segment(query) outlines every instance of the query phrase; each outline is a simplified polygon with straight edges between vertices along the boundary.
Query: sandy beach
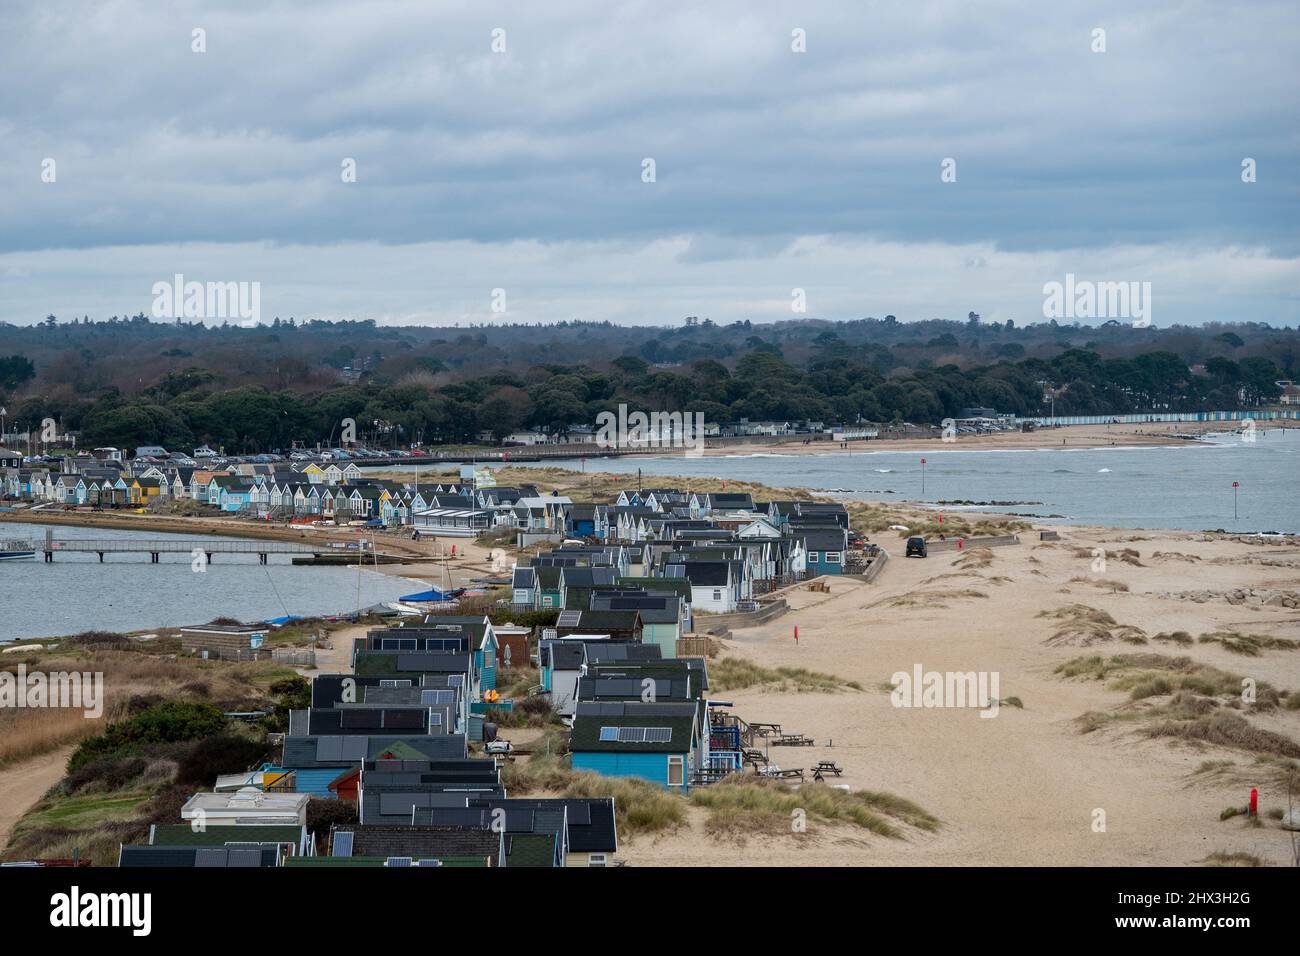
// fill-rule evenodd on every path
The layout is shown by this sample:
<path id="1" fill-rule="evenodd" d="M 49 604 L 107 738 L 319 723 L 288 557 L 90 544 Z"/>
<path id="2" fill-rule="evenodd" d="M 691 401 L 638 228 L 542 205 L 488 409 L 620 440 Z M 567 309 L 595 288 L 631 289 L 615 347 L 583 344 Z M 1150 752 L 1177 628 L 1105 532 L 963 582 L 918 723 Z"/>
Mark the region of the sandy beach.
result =
<path id="1" fill-rule="evenodd" d="M 807 834 L 753 838 L 740 845 L 704 838 L 698 828 L 626 847 L 627 859 L 637 865 L 1195 865 L 1217 851 L 1246 853 L 1278 866 L 1290 858 L 1289 836 L 1273 822 L 1257 829 L 1219 815 L 1228 806 L 1245 806 L 1251 786 L 1259 788 L 1261 812 L 1287 806 L 1276 763 L 1257 762 L 1254 754 L 1226 747 L 1143 736 L 1144 720 L 1116 720 L 1110 727 L 1083 734 L 1075 719 L 1090 711 L 1120 714 L 1160 705 L 1167 696 L 1128 704 L 1128 695 L 1094 679 L 1063 679 L 1053 668 L 1081 655 L 1151 654 L 1181 657 L 1300 693 L 1300 650 L 1263 651 L 1256 658 L 1230 653 L 1215 642 L 1178 646 L 1153 640 L 1157 633 L 1230 631 L 1300 639 L 1300 611 L 1283 606 L 1232 603 L 1219 596 L 1196 602 L 1178 594 L 1263 587 L 1295 595 L 1300 587 L 1300 549 L 1178 533 L 1135 533 L 1093 528 L 1066 528 L 1057 542 L 1039 542 L 1037 533 L 1020 535 L 1022 543 L 972 554 L 934 553 L 927 559 L 903 559 L 899 549 L 875 583 L 831 578 L 829 595 L 800 589 L 788 592 L 791 612 L 761 627 L 735 631 L 723 650 L 769 667 L 798 666 L 860 683 L 863 691 L 801 693 L 754 689 L 716 693 L 750 721 L 773 722 L 816 739 L 815 748 L 770 748 L 771 758 L 783 767 L 809 767 L 820 758 L 837 761 L 851 787 L 882 790 L 912 799 L 944 822 L 939 832 L 889 840 L 843 827 L 810 826 Z M 998 672 L 1001 698 L 1019 697 L 1024 709 L 1003 705 L 995 718 L 981 718 L 977 709 L 895 708 L 885 687 L 895 672 L 911 672 L 917 663 L 927 671 Z M 1076 604 L 1106 611 L 1118 624 L 1140 628 L 1147 642 L 1052 640 L 1062 621 L 1042 615 Z M 1300 709 L 1246 712 L 1251 723 L 1300 742 Z M 1108 560 L 1104 575 L 1091 572 L 1093 548 L 1138 553 Z M 1210 772 L 1197 772 L 1208 761 L 1229 761 Z M 1105 832 L 1094 830 L 1099 811 L 1104 812 Z"/>
<path id="2" fill-rule="evenodd" d="M 983 434 L 959 434 L 952 445 L 945 444 L 940 437 L 924 438 L 888 438 L 849 442 L 845 445 L 829 441 L 768 443 L 741 443 L 704 449 L 705 456 L 723 456 L 757 452 L 790 455 L 838 453 L 923 451 L 951 447 L 967 450 L 1024 450 L 1028 449 L 1172 446 L 1194 444 L 1196 439 L 1184 436 L 1199 436 L 1239 430 L 1239 424 L 1225 423 L 1159 423 L 1063 426 L 1059 428 L 1044 428 L 1029 432 L 1012 431 Z M 1259 426 L 1261 432 L 1276 428 L 1299 428 L 1300 421 L 1280 420 Z"/>

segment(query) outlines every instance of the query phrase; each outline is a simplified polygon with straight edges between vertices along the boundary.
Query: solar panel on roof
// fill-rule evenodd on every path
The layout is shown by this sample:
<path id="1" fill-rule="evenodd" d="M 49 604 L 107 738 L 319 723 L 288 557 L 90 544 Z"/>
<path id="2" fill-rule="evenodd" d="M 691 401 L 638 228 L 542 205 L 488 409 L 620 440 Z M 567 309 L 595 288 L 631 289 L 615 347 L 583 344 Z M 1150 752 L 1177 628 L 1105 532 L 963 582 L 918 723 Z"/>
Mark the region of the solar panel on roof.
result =
<path id="1" fill-rule="evenodd" d="M 388 857 L 385 862 L 385 866 L 390 867 L 411 867 L 414 860 L 410 857 Z"/>
<path id="2" fill-rule="evenodd" d="M 383 716 L 383 727 L 387 729 L 407 729 L 416 730 L 423 729 L 425 725 L 425 714 L 420 711 L 384 711 Z"/>
<path id="3" fill-rule="evenodd" d="M 574 627 L 578 626 L 581 619 L 581 612 L 574 610 L 567 610 L 561 612 L 557 620 L 557 627 Z"/>
<path id="4" fill-rule="evenodd" d="M 671 740 L 672 728 L 662 728 L 654 727 L 652 728 L 645 728 L 645 742 L 650 743 L 665 743 Z"/>
<path id="5" fill-rule="evenodd" d="M 262 851 L 258 849 L 239 848 L 228 850 L 227 867 L 260 867 L 262 858 Z"/>
<path id="6" fill-rule="evenodd" d="M 603 726 L 600 730 L 599 738 L 601 741 L 612 742 L 619 740 L 619 727 Z"/>
<path id="7" fill-rule="evenodd" d="M 408 815 L 415 806 L 428 806 L 427 798 L 423 801 L 416 799 L 420 795 L 409 793 L 381 793 L 379 803 L 380 813 L 385 816 Z"/>
<path id="8" fill-rule="evenodd" d="M 334 835 L 333 848 L 333 856 L 340 857 L 352 857 L 353 837 L 354 835 L 352 831 L 340 831 Z"/>
<path id="9" fill-rule="evenodd" d="M 318 738 L 317 743 L 316 760 L 321 761 L 336 761 L 344 759 L 342 749 L 343 738 L 339 736 L 323 736 Z"/>
<path id="10" fill-rule="evenodd" d="M 382 711 L 354 710 L 341 710 L 339 724 L 340 729 L 349 730 L 372 729 L 378 729 L 382 727 Z"/>

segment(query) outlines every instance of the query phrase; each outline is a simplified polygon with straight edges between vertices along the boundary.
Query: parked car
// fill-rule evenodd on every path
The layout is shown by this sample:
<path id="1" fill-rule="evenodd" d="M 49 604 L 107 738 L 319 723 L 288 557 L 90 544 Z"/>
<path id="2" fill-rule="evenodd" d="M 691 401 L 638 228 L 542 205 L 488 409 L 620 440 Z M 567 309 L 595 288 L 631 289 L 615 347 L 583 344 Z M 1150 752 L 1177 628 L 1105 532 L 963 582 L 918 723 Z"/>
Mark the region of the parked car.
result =
<path id="1" fill-rule="evenodd" d="M 924 537 L 914 536 L 908 539 L 906 546 L 905 557 L 917 556 L 923 558 L 927 557 L 927 547 Z"/>

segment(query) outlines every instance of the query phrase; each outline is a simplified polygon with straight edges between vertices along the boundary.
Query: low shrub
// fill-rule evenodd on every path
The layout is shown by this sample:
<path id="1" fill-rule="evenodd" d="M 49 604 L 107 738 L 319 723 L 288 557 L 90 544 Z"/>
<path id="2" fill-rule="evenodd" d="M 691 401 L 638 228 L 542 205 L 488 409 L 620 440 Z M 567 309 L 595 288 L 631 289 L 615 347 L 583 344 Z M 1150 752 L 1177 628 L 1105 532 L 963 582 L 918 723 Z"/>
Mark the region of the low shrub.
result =
<path id="1" fill-rule="evenodd" d="M 211 788 L 219 775 L 243 772 L 270 759 L 270 748 L 265 742 L 227 735 L 203 738 L 196 742 L 178 762 L 176 777 L 176 783 L 192 784 L 198 787 Z"/>
<path id="2" fill-rule="evenodd" d="M 220 711 L 207 704 L 176 701 L 162 701 L 111 725 L 104 733 L 83 740 L 69 759 L 68 772 L 74 772 L 97 757 L 127 753 L 149 744 L 194 740 L 219 734 L 225 727 L 226 722 Z"/>
<path id="3" fill-rule="evenodd" d="M 115 757 L 109 756 L 90 760 L 66 777 L 64 782 L 70 792 L 78 792 L 93 786 L 109 791 L 122 789 L 142 775 L 148 766 L 147 761 L 138 757 Z"/>
<path id="4" fill-rule="evenodd" d="M 309 832 L 315 836 L 322 851 L 332 826 L 354 824 L 359 821 L 356 803 L 335 798 L 313 798 L 308 801 L 306 822 Z"/>

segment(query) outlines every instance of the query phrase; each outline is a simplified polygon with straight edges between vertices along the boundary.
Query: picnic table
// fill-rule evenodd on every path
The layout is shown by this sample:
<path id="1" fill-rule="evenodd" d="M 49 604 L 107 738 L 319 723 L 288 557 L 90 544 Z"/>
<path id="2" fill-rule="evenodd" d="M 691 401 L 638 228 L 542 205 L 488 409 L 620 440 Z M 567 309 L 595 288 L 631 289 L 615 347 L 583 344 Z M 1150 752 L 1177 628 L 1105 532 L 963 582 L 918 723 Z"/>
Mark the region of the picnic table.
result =
<path id="1" fill-rule="evenodd" d="M 743 759 L 756 766 L 765 765 L 768 763 L 766 755 L 763 751 L 755 749 L 744 749 L 742 752 Z"/>
<path id="2" fill-rule="evenodd" d="M 770 723 L 750 723 L 749 728 L 754 735 L 761 737 L 779 736 L 782 732 L 780 724 Z"/>
<path id="3" fill-rule="evenodd" d="M 814 781 L 823 781 L 825 775 L 832 775 L 838 777 L 843 775 L 843 769 L 831 760 L 820 760 L 812 769 L 813 777 Z"/>
<path id="4" fill-rule="evenodd" d="M 814 746 L 814 740 L 802 734 L 782 734 L 771 741 L 773 746 Z"/>
<path id="5" fill-rule="evenodd" d="M 784 769 L 774 766 L 770 766 L 760 769 L 759 773 L 768 778 L 783 780 L 788 779 L 796 779 L 802 782 L 804 779 L 804 770 L 800 768 Z"/>

